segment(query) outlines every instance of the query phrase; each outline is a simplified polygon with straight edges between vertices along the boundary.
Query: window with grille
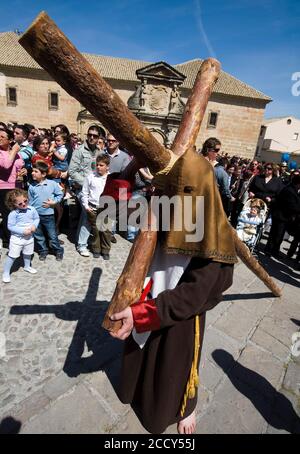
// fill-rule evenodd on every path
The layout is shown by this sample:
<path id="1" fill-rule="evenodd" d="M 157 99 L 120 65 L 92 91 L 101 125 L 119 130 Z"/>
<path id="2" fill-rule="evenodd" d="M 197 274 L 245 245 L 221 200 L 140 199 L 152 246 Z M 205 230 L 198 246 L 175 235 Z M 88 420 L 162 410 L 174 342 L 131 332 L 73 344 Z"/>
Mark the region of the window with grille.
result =
<path id="1" fill-rule="evenodd" d="M 17 105 L 17 91 L 16 87 L 7 87 L 7 104 L 10 105 Z"/>
<path id="2" fill-rule="evenodd" d="M 216 128 L 218 119 L 218 113 L 216 112 L 210 112 L 209 115 L 208 119 L 208 123 L 207 127 L 210 128 Z"/>
<path id="3" fill-rule="evenodd" d="M 57 92 L 49 92 L 49 109 L 52 110 L 57 110 L 59 106 L 59 96 Z"/>

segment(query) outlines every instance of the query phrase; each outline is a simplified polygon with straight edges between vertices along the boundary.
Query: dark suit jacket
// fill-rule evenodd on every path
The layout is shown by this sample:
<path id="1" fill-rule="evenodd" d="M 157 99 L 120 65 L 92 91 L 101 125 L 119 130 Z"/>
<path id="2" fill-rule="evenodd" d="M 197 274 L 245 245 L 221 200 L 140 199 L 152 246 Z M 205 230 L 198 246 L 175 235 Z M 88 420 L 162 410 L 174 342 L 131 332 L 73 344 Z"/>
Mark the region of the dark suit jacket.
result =
<path id="1" fill-rule="evenodd" d="M 272 209 L 272 217 L 280 221 L 289 223 L 295 220 L 295 219 L 300 213 L 300 196 L 295 186 L 290 183 L 280 192 L 276 200 Z"/>
<path id="2" fill-rule="evenodd" d="M 274 176 L 270 181 L 266 183 L 264 175 L 258 175 L 253 178 L 250 185 L 249 191 L 254 193 L 256 198 L 259 198 L 266 201 L 266 197 L 270 197 L 273 202 L 277 196 L 284 186 L 280 178 Z"/>

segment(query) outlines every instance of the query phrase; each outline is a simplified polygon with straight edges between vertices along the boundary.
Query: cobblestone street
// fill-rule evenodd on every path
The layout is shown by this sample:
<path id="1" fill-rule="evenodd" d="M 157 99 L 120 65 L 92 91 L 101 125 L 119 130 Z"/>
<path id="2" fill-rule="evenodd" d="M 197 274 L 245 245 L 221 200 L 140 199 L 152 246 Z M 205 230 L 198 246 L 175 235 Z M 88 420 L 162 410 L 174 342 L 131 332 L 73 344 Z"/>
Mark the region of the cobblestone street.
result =
<path id="1" fill-rule="evenodd" d="M 9 416 L 21 423 L 20 433 L 102 433 L 123 434 L 146 433 L 129 406 L 120 403 L 115 393 L 122 350 L 122 343 L 111 338 L 101 327 L 101 322 L 130 248 L 131 244 L 118 236 L 118 241 L 112 248 L 110 261 L 81 257 L 66 236 L 62 235 L 65 245 L 64 261 L 57 263 L 54 256 L 48 256 L 44 263 L 39 262 L 36 253 L 32 264 L 39 272 L 33 276 L 23 272 L 22 266 L 12 274 L 11 284 L 0 284 L 0 333 L 5 335 L 6 345 L 0 349 L 0 421 Z M 197 433 L 300 433 L 300 356 L 291 356 L 292 335 L 299 330 L 300 322 L 299 273 L 293 271 L 287 258 L 280 263 L 273 259 L 265 259 L 265 267 L 283 290 L 283 298 L 274 298 L 265 286 L 241 263 L 236 266 L 234 283 L 224 296 L 224 301 L 208 314 L 205 338 L 200 370 L 200 385 L 197 412 Z M 176 426 L 168 428 L 168 433 L 176 433 Z M 1 270 L 5 255 L 1 255 Z"/>

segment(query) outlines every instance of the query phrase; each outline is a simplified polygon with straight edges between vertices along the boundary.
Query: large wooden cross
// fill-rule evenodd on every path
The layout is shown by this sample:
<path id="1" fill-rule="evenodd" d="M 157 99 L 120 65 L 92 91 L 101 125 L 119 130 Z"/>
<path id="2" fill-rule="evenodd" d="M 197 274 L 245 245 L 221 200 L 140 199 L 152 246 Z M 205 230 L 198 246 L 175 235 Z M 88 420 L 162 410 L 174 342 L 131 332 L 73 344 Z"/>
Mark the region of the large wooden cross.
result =
<path id="1" fill-rule="evenodd" d="M 75 98 L 97 119 L 137 158 L 129 167 L 131 173 L 135 172 L 140 166 L 148 166 L 151 172 L 155 173 L 165 168 L 171 159 L 170 151 L 164 148 L 140 122 L 133 114 L 114 91 L 67 38 L 45 12 L 41 12 L 19 41 L 27 51 L 64 89 L 68 93 Z M 145 229 L 139 233 L 133 245 L 122 273 L 118 281 L 110 306 L 102 326 L 111 331 L 118 331 L 121 322 L 111 322 L 109 317 L 113 313 L 118 312 L 139 299 L 147 272 L 156 246 L 157 232 Z M 202 63 L 190 96 L 186 105 L 182 120 L 172 146 L 172 152 L 179 156 L 195 144 L 206 108 L 209 99 L 220 72 L 220 64 L 217 60 L 209 58 Z M 236 235 L 236 231 L 232 228 L 237 254 L 246 265 L 262 280 L 275 296 L 280 296 L 282 292 L 279 288 Z"/>

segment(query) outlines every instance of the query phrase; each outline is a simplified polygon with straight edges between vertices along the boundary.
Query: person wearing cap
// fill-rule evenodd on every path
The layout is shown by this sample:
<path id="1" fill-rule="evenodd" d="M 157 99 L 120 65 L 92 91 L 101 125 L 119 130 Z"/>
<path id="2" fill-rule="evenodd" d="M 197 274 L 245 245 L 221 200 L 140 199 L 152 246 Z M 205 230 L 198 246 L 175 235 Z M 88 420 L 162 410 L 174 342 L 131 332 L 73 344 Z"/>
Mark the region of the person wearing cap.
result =
<path id="1" fill-rule="evenodd" d="M 279 167 L 279 176 L 284 185 L 287 185 L 290 181 L 290 174 L 288 171 L 288 166 L 286 162 L 282 162 Z"/>

